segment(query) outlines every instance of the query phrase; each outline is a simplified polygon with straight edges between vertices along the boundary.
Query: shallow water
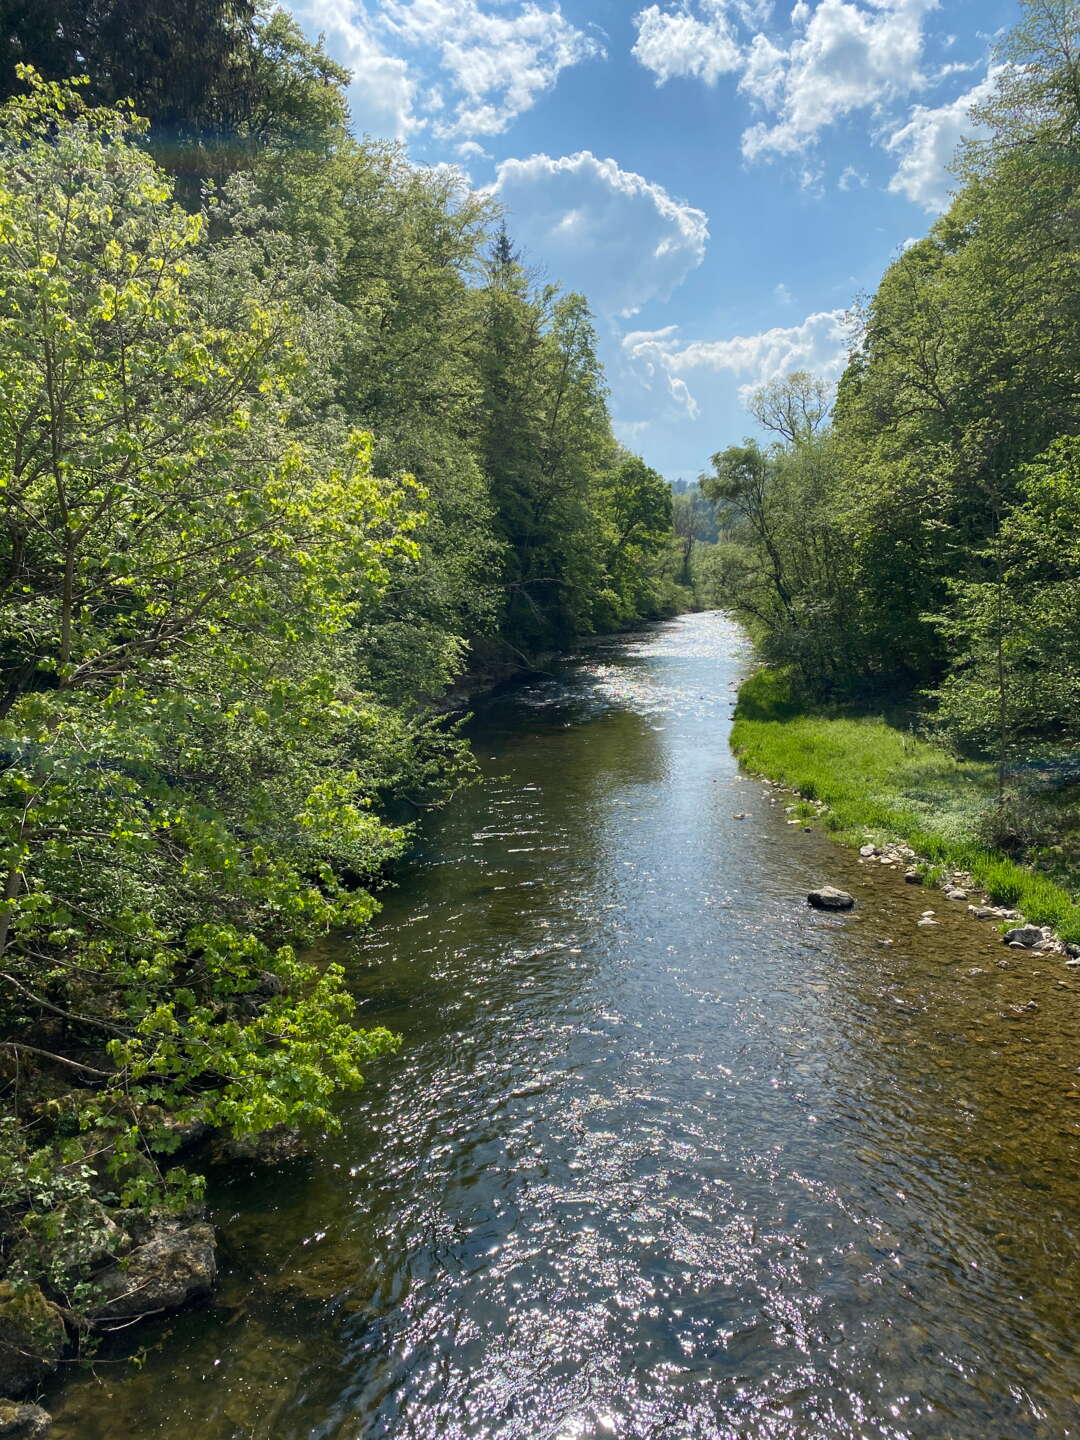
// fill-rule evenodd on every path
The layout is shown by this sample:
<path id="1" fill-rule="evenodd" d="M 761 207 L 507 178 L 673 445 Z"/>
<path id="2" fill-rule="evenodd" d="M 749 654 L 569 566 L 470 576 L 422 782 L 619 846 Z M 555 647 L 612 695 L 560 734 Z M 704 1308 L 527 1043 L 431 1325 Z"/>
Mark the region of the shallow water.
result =
<path id="1" fill-rule="evenodd" d="M 380 1063 L 310 1167 L 219 1180 L 211 1198 L 228 1260 L 214 1304 L 161 1325 L 142 1369 L 106 1362 L 53 1398 L 57 1440 L 262 1440 L 846 1440 L 1003 1440 L 1080 1435 L 1080 1188 L 1080 981 L 1056 959 L 1018 954 L 952 904 L 795 827 L 765 787 L 740 775 L 726 745 L 733 688 L 749 659 L 737 633 L 720 615 L 687 616 L 628 640 L 594 645 L 556 675 L 483 705 L 473 732 L 487 779 L 432 825 L 361 950 L 345 952 L 367 1015 L 402 1032 L 401 1055 Z M 853 890 L 860 903 L 849 917 L 809 911 L 805 891 L 826 880 Z M 916 926 L 928 906 L 941 924 Z"/>

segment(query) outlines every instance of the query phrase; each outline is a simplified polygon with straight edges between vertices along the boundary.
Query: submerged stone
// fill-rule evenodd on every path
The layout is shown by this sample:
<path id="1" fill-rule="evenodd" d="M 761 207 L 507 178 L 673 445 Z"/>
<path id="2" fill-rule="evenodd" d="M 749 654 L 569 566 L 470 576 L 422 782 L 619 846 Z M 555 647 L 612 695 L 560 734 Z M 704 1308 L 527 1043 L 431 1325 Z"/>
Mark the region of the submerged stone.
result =
<path id="1" fill-rule="evenodd" d="M 199 1223 L 186 1228 L 163 1231 L 133 1251 L 125 1261 L 100 1276 L 98 1282 L 108 1298 L 99 1312 L 99 1318 L 107 1319 L 133 1317 L 163 1310 L 170 1310 L 209 1293 L 217 1276 L 214 1230 L 209 1224 Z"/>
<path id="2" fill-rule="evenodd" d="M 52 1416 L 39 1406 L 34 1404 L 20 1404 L 0 1399 L 0 1437 L 4 1440 L 38 1440 L 46 1435 L 52 1423 Z"/>
<path id="3" fill-rule="evenodd" d="M 0 1393 L 18 1395 L 38 1385 L 55 1366 L 66 1347 L 67 1332 L 60 1310 L 35 1286 L 19 1290 L 5 1282 L 0 1284 Z"/>

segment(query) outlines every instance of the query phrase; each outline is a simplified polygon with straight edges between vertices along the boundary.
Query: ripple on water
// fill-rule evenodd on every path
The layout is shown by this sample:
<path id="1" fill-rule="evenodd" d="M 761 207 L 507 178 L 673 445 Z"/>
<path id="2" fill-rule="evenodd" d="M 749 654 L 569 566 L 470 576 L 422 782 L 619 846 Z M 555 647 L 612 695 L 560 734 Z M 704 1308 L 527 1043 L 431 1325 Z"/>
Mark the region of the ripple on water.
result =
<path id="1" fill-rule="evenodd" d="M 704 614 L 589 646 L 573 665 L 482 706 L 474 730 L 488 779 L 429 827 L 360 953 L 343 952 L 368 1015 L 404 1033 L 402 1053 L 376 1068 L 311 1167 L 271 1177 L 219 1176 L 212 1198 L 228 1255 L 223 1287 L 211 1308 L 169 1321 L 140 1371 L 101 1365 L 98 1380 L 72 1384 L 56 1402 L 59 1438 L 449 1440 L 1063 1440 L 1078 1433 L 1080 1381 L 1074 1338 L 1080 1277 L 1078 982 L 1045 960 L 1004 958 L 994 936 L 943 905 L 934 931 L 915 927 L 925 900 L 893 877 L 799 830 L 736 767 L 726 747 L 731 701 L 749 649 L 724 617 Z M 801 897 L 825 876 L 859 895 L 857 911 L 842 919 L 809 911 Z"/>

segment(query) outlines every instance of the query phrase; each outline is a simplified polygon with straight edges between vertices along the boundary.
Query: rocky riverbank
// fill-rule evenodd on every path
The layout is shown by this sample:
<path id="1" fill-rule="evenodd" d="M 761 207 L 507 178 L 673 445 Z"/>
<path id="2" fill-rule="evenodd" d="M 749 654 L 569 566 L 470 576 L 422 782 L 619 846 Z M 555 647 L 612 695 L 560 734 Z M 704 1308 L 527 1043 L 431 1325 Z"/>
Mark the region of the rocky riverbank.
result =
<path id="1" fill-rule="evenodd" d="M 1058 955 L 1069 968 L 1080 968 L 1080 944 L 1063 938 L 1052 926 L 1031 923 L 1019 909 L 995 903 L 970 871 L 941 866 L 902 841 L 866 842 L 858 846 L 860 864 L 877 866 L 902 873 L 906 882 L 913 885 L 932 884 L 950 905 L 963 904 L 974 921 L 997 923 L 1001 929 L 1003 944 L 1010 948 L 1045 955 Z M 826 803 L 764 776 L 758 779 L 770 793 L 770 804 L 777 805 L 789 800 L 784 809 L 790 814 L 801 809 L 805 814 L 788 821 L 790 825 L 810 829 L 807 819 L 811 816 L 819 822 L 826 818 L 830 810 Z M 808 895 L 808 901 L 819 909 L 847 909 L 829 896 L 844 894 L 827 886 Z M 937 911 L 928 907 L 917 923 L 926 929 L 937 924 Z"/>
<path id="2" fill-rule="evenodd" d="M 62 1216 L 63 1234 L 52 1238 L 54 1267 L 68 1291 L 77 1275 L 78 1312 L 50 1297 L 47 1285 L 0 1283 L 0 1437 L 4 1440 L 37 1440 L 48 1432 L 52 1417 L 36 1401 L 63 1365 L 95 1354 L 114 1335 L 142 1322 L 204 1300 L 213 1292 L 218 1276 L 218 1243 L 214 1228 L 207 1222 L 201 1206 L 191 1206 L 181 1215 L 166 1215 L 118 1205 L 107 1195 L 102 1200 L 79 1197 Z M 185 1163 L 194 1170 L 212 1164 L 270 1169 L 304 1157 L 308 1149 L 298 1130 L 282 1128 L 243 1142 L 207 1134 L 186 1135 Z"/>

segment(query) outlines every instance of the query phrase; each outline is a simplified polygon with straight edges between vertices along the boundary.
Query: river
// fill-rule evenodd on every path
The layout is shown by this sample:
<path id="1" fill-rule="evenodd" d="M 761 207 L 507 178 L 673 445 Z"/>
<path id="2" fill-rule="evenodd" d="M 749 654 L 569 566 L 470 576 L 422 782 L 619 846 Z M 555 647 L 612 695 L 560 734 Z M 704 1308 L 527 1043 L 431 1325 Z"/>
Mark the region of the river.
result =
<path id="1" fill-rule="evenodd" d="M 1057 960 L 1012 952 L 958 906 L 789 823 L 782 798 L 740 773 L 727 745 L 734 689 L 750 658 L 725 617 L 708 613 L 588 647 L 553 674 L 483 704 L 472 731 L 486 779 L 429 824 L 368 938 L 343 952 L 366 1015 L 402 1033 L 401 1054 L 378 1064 L 312 1162 L 269 1175 L 220 1175 L 209 1197 L 224 1242 L 224 1281 L 212 1304 L 161 1323 L 140 1369 L 107 1360 L 53 1397 L 57 1440 L 654 1440 L 1060 1440 L 1080 1434 L 1080 1007 L 1075 976 Z M 847 917 L 810 911 L 804 895 L 821 881 L 850 888 L 859 904 Z M 936 909 L 939 926 L 918 927 L 923 909 Z"/>

